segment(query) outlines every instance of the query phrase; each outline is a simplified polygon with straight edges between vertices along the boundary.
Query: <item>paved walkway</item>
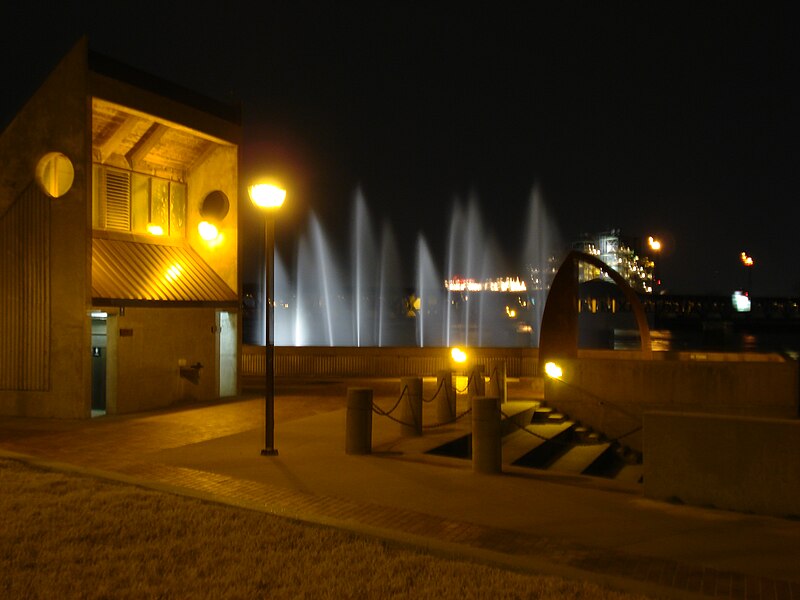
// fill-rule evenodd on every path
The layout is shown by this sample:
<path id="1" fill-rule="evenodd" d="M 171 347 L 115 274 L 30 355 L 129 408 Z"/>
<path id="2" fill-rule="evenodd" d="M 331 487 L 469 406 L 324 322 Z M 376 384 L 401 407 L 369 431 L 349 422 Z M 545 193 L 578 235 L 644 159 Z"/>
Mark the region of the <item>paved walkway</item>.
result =
<path id="1" fill-rule="evenodd" d="M 638 486 L 532 470 L 510 469 L 498 477 L 472 474 L 470 462 L 422 454 L 423 441 L 400 439 L 398 424 L 375 416 L 372 456 L 349 456 L 344 453 L 345 407 L 344 382 L 324 384 L 288 386 L 279 389 L 276 401 L 276 457 L 260 457 L 263 440 L 263 400 L 259 398 L 128 416 L 104 417 L 85 422 L 0 418 L 0 453 L 176 492 L 373 535 L 451 555 L 462 556 L 520 569 L 587 580 L 664 597 L 771 598 L 800 600 L 800 522 L 656 502 L 644 498 Z M 422 436 L 447 436 L 449 428 L 439 428 Z M 388 408 L 393 403 L 387 392 L 377 400 Z M 387 391 L 386 382 L 376 382 L 376 389 Z"/>

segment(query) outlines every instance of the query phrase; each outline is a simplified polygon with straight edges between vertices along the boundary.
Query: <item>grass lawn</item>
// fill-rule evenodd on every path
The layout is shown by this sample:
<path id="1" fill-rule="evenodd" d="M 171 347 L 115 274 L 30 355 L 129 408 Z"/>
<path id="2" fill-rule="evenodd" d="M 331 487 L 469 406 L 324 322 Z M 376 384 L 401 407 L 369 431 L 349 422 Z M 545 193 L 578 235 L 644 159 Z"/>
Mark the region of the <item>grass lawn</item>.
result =
<path id="1" fill-rule="evenodd" d="M 548 576 L 527 575 L 465 561 L 444 559 L 336 530 L 304 524 L 253 511 L 211 503 L 89 477 L 39 469 L 19 462 L 0 460 L 0 598 L 36 598 L 449 598 L 461 600 L 469 598 L 586 598 L 623 599 L 642 597 Z"/>

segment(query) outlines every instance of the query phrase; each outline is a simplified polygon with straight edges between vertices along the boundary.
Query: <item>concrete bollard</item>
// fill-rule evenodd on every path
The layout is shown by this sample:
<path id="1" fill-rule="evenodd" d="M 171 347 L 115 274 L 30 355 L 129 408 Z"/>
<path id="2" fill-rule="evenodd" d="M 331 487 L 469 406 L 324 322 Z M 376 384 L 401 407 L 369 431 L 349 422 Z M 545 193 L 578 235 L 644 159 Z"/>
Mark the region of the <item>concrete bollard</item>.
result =
<path id="1" fill-rule="evenodd" d="M 482 396 L 472 398 L 472 463 L 474 473 L 493 474 L 502 473 L 502 455 L 501 422 L 498 398 Z"/>
<path id="2" fill-rule="evenodd" d="M 507 381 L 506 364 L 504 361 L 498 363 L 492 373 L 490 380 L 491 395 L 496 395 L 499 399 L 501 405 L 507 402 Z"/>
<path id="3" fill-rule="evenodd" d="M 439 390 L 437 398 L 437 423 L 449 423 L 455 420 L 456 412 L 456 395 L 453 386 L 452 370 L 441 370 L 437 372 L 437 390 Z"/>
<path id="4" fill-rule="evenodd" d="M 422 378 L 410 377 L 401 378 L 401 390 L 406 389 L 405 395 L 400 405 L 401 409 L 399 419 L 404 424 L 401 424 L 401 435 L 406 436 L 417 436 L 422 435 Z"/>
<path id="5" fill-rule="evenodd" d="M 372 423 L 373 390 L 369 388 L 348 388 L 347 393 L 346 436 L 345 450 L 346 454 L 371 454 Z"/>
<path id="6" fill-rule="evenodd" d="M 470 400 L 477 397 L 486 395 L 485 388 L 484 369 L 484 365 L 475 364 L 470 372 L 469 377 L 468 396 Z"/>

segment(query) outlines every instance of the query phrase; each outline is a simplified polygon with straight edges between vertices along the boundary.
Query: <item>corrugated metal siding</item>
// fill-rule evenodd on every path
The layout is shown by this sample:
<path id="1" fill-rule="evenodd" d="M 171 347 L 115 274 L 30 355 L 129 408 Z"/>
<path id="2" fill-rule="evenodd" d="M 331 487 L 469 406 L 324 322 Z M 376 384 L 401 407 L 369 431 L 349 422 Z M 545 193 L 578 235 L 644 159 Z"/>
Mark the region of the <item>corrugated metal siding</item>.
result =
<path id="1" fill-rule="evenodd" d="M 94 238 L 92 246 L 92 294 L 94 299 L 103 300 L 172 301 L 235 302 L 238 297 L 198 254 L 188 246 L 172 246 L 99 238 Z"/>
<path id="2" fill-rule="evenodd" d="M 0 390 L 48 390 L 49 384 L 50 326 L 50 285 L 49 270 L 50 242 L 49 237 L 50 201 L 33 183 L 0 218 Z"/>

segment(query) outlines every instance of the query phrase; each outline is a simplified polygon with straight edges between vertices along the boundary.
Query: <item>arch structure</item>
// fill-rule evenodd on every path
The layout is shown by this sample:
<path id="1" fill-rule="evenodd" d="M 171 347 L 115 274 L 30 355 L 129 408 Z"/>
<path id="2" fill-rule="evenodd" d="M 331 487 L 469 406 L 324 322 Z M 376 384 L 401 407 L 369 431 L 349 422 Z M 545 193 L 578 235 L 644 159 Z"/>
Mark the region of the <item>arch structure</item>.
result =
<path id="1" fill-rule="evenodd" d="M 650 331 L 643 306 L 636 293 L 616 271 L 594 256 L 578 251 L 570 251 L 553 280 L 547 299 L 541 323 L 539 350 L 539 362 L 540 368 L 550 358 L 576 358 L 578 347 L 578 304 L 579 300 L 578 279 L 578 264 L 582 262 L 591 264 L 606 273 L 622 292 L 632 307 L 640 335 L 642 357 L 648 359 L 652 358 L 650 339 Z"/>

